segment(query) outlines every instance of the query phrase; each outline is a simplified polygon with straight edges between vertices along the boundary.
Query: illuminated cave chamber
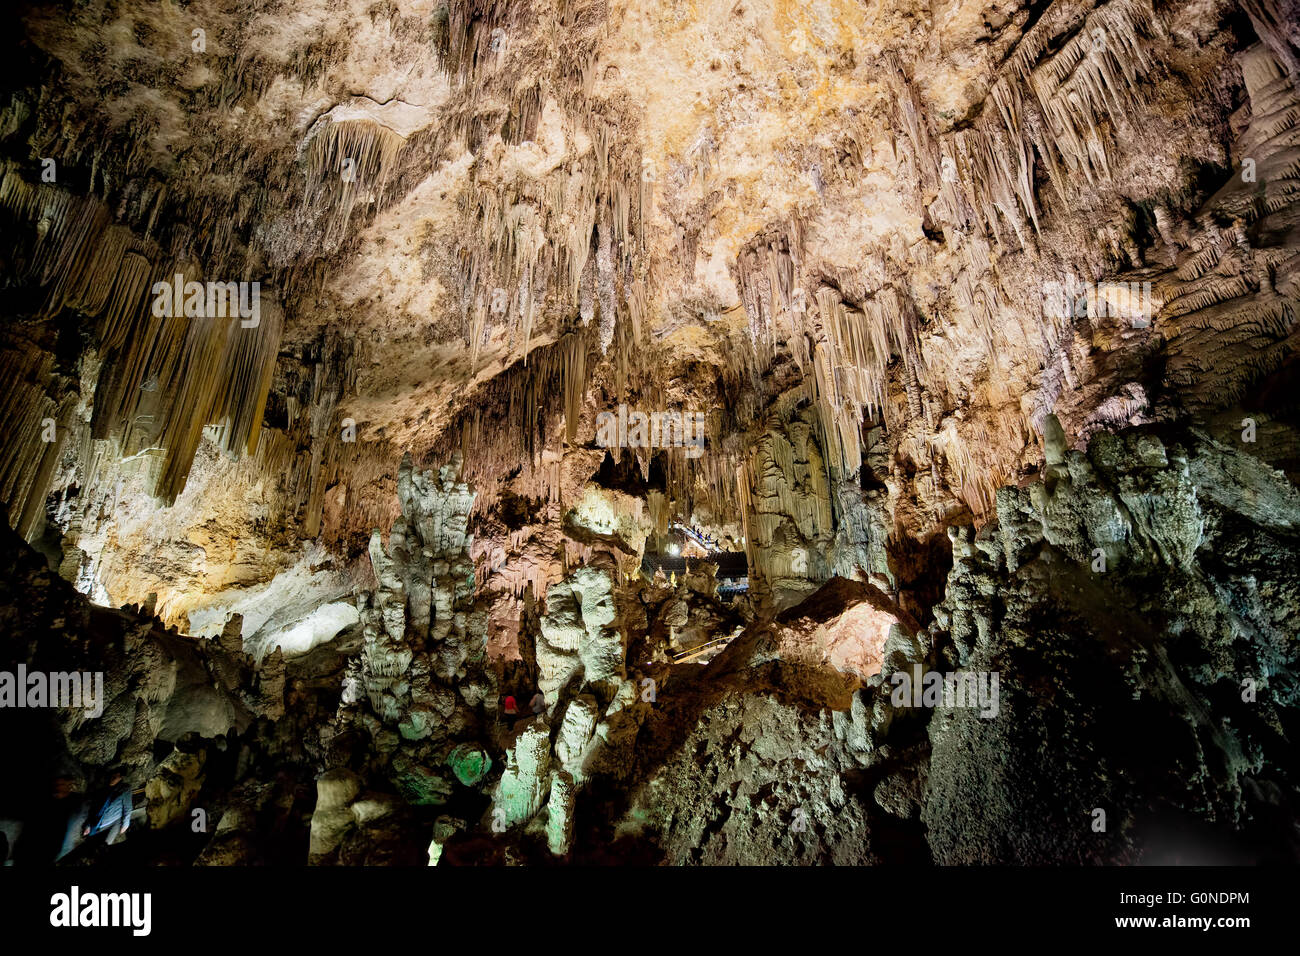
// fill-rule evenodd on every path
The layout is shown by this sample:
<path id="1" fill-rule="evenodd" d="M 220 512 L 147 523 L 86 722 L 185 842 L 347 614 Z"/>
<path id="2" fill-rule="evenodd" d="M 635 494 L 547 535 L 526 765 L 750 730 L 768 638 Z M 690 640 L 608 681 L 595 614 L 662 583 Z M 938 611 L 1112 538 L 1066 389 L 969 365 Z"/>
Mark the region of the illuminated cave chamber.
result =
<path id="1" fill-rule="evenodd" d="M 1292 0 L 1161 5 L 1144 0 L 784 5 L 433 0 L 419 5 L 90 3 L 26 8 L 0 42 L 22 81 L 0 100 L 0 496 L 8 516 L 0 590 L 0 666 L 106 672 L 103 717 L 1 707 L 0 826 L 17 825 L 58 786 L 90 794 L 120 770 L 135 790 L 142 825 L 125 845 L 88 849 L 92 859 L 179 863 L 1108 863 L 1296 859 L 1297 764 L 1300 425 L 1295 390 L 1300 263 L 1300 13 Z M 899 693 L 898 677 L 970 675 L 971 699 Z"/>

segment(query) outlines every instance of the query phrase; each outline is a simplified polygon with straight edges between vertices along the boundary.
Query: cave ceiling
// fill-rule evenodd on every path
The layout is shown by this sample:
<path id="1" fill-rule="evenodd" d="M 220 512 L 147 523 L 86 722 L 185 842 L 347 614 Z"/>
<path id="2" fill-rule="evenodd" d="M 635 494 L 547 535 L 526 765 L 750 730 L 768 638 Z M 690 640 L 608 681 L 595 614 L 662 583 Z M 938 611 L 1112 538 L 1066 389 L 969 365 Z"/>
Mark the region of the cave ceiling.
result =
<path id="1" fill-rule="evenodd" d="M 1251 634 L 1260 669 L 1289 674 L 1295 654 L 1274 634 L 1294 606 L 1300 431 L 1295 383 L 1300 271 L 1300 15 L 1293 0 L 930 0 L 192 0 L 88 0 L 68 5 L 19 4 L 0 46 L 12 70 L 0 106 L 0 435 L 0 494 L 11 529 L 93 605 L 158 617 L 159 626 L 258 662 L 334 649 L 339 714 L 415 742 L 418 757 L 377 745 L 390 780 L 414 806 L 437 802 L 422 788 L 495 787 L 492 805 L 523 826 L 549 804 L 565 822 L 592 769 L 569 758 L 635 712 L 646 668 L 718 661 L 710 691 L 675 729 L 711 747 L 708 726 L 787 724 L 855 759 L 885 738 L 864 683 L 894 662 L 986 662 L 992 633 L 1046 667 L 1058 619 L 1131 636 L 1157 617 L 1168 635 Z M 932 823 L 934 855 L 960 857 L 960 776 L 941 776 L 951 738 L 934 738 L 928 772 L 873 797 L 888 814 Z M 470 724 L 495 718 L 505 692 L 542 699 L 555 723 L 472 746 L 496 771 L 465 770 Z M 241 656 L 230 711 L 283 718 L 283 704 Z M 1239 811 L 1248 744 L 1232 744 L 1217 794 Z M 321 798 L 357 795 L 320 744 Z M 414 765 L 436 751 L 460 781 L 413 782 Z M 1183 716 L 1199 713 L 1163 671 L 1148 678 Z M 1231 656 L 1220 647 L 1187 664 L 1191 686 Z M 1120 575 L 1109 599 L 1071 566 Z M 724 696 L 745 667 L 762 700 Z M 665 744 L 645 773 L 666 774 L 684 758 Z M 821 675 L 801 685 L 765 668 L 773 661 Z M 684 859 L 697 851 L 666 830 L 661 849 Z M 569 776 L 523 778 L 550 759 Z M 400 692 L 413 659 L 425 689 Z M 715 561 L 705 581 L 684 553 Z"/>

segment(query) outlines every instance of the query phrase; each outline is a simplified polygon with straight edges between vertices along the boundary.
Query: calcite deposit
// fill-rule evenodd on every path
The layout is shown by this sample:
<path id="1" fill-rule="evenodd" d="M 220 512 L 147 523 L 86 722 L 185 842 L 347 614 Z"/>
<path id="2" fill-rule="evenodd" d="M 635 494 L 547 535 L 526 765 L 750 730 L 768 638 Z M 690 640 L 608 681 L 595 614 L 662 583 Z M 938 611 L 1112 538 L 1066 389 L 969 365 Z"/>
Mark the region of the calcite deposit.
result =
<path id="1" fill-rule="evenodd" d="M 934 0 L 715 0 L 89 1 L 15 8 L 0 43 L 15 78 L 0 97 L 0 502 L 6 515 L 0 593 L 0 826 L 17 862 L 321 865 L 1295 862 L 1300 856 L 1300 648 L 1300 411 L 1295 388 L 1300 300 L 1300 9 L 1294 0 Z M 89 800 L 119 774 L 135 792 L 137 822 L 125 843 L 59 847 L 47 831 L 53 792 Z M 100 713 L 30 696 L 25 674 L 101 674 Z"/>

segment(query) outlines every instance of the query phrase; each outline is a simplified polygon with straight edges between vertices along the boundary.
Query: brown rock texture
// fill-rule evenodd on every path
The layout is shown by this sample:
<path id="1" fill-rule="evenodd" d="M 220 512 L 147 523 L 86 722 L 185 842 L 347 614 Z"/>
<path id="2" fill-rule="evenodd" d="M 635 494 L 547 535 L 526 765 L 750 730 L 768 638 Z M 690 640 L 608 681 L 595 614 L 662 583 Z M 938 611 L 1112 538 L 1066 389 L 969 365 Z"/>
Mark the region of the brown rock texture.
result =
<path id="1" fill-rule="evenodd" d="M 1172 827 L 1209 855 L 1295 860 L 1297 651 L 1300 419 L 1295 389 L 1300 273 L 1300 11 L 1293 0 L 934 2 L 590 0 L 194 0 L 20 4 L 0 40 L 17 78 L 0 93 L 0 500 L 7 518 L 1 666 L 105 671 L 104 715 L 24 714 L 23 773 L 0 795 L 0 822 L 21 820 L 57 779 L 95 789 L 119 769 L 149 796 L 141 860 L 193 863 L 835 862 L 1165 862 Z M 196 808 L 212 818 L 211 832 L 185 828 Z"/>

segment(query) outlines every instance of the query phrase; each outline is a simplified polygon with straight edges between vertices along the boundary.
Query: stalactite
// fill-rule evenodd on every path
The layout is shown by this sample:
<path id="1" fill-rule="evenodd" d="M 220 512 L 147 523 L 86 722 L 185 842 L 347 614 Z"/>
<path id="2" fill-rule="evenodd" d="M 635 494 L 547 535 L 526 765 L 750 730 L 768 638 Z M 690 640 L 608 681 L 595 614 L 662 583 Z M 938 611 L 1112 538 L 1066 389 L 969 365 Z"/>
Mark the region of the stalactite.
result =
<path id="1" fill-rule="evenodd" d="M 405 141 L 401 135 L 377 122 L 362 119 L 337 121 L 324 117 L 308 135 L 306 206 L 320 210 L 326 222 L 324 240 L 329 247 L 336 246 L 345 235 L 356 204 L 366 196 L 381 196 L 397 168 L 398 158 Z"/>
<path id="2" fill-rule="evenodd" d="M 776 409 L 764 429 L 736 467 L 737 499 L 740 510 L 751 581 L 757 583 L 760 591 L 778 579 L 793 578 L 816 581 L 824 578 L 830 571 L 821 558 L 833 535 L 835 524 L 832 483 L 817 437 L 820 432 L 814 414 L 793 405 Z"/>
<path id="3" fill-rule="evenodd" d="M 518 93 L 508 118 L 502 129 L 502 139 L 506 144 L 515 145 L 523 141 L 534 140 L 543 105 L 542 90 L 538 83 L 534 82 L 524 86 Z"/>
<path id="4" fill-rule="evenodd" d="M 61 384 L 54 372 L 52 356 L 40 350 L 0 350 L 0 379 L 7 383 L 0 396 L 0 428 L 7 437 L 0 458 L 0 500 L 8 504 L 10 524 L 28 540 L 40 531 L 44 519 L 45 499 L 51 476 L 62 454 L 71 429 L 74 425 L 76 394 L 61 394 Z"/>
<path id="5" fill-rule="evenodd" d="M 434 48 L 441 69 L 461 85 L 471 84 L 486 65 L 497 60 L 498 48 L 492 36 L 507 23 L 513 12 L 509 5 L 492 0 L 448 0 L 435 8 L 433 20 Z"/>
<path id="6" fill-rule="evenodd" d="M 1238 55 L 1251 103 L 1251 120 L 1241 136 L 1242 148 L 1250 150 L 1265 197 L 1275 201 L 1261 203 L 1258 186 L 1236 175 L 1208 201 L 1197 217 L 1203 228 L 1180 253 L 1174 270 L 1155 284 L 1163 304 L 1157 326 L 1168 339 L 1167 379 L 1188 407 L 1203 411 L 1240 399 L 1254 382 L 1278 369 L 1295 351 L 1294 333 L 1300 310 L 1300 291 L 1293 283 L 1274 281 L 1294 272 L 1294 249 L 1274 239 L 1293 227 L 1300 202 L 1300 93 L 1267 44 L 1259 43 Z M 1260 237 L 1256 248 L 1246 228 Z"/>
<path id="7" fill-rule="evenodd" d="M 281 316 L 269 296 L 262 305 L 257 328 L 243 328 L 238 314 L 224 317 L 154 316 L 150 291 L 155 282 L 170 282 L 178 272 L 187 280 L 200 278 L 196 272 L 165 259 L 155 245 L 112 223 L 102 204 L 94 198 L 75 197 L 53 186 L 28 186 L 11 166 L 0 177 L 0 208 L 19 222 L 38 220 L 25 280 L 45 289 L 42 318 L 70 309 L 96 319 L 97 345 L 105 361 L 94 397 L 93 438 L 113 441 L 123 457 L 156 447 L 164 454 L 154 492 L 169 503 L 183 486 L 204 427 L 218 425 L 222 447 L 232 456 L 253 451 L 279 345 Z M 149 265 L 164 260 L 162 269 Z"/>
<path id="8" fill-rule="evenodd" d="M 526 364 L 521 360 L 465 396 L 462 404 L 453 411 L 450 424 L 422 457 L 430 461 L 447 459 L 454 453 L 463 454 L 465 478 L 480 489 L 474 513 L 482 513 L 495 505 L 502 490 L 501 480 L 514 475 L 519 488 L 548 501 L 559 492 L 561 477 L 545 456 L 548 449 L 560 451 L 556 438 L 560 437 L 571 446 L 579 443 L 589 381 L 588 363 L 592 340 L 591 329 L 581 328 L 562 336 L 558 341 L 534 349 Z"/>
<path id="9" fill-rule="evenodd" d="M 1257 34 L 1279 64 L 1284 66 L 1293 83 L 1300 84 L 1300 27 L 1293 19 L 1288 21 L 1277 3 L 1266 0 L 1241 0 L 1240 5 L 1249 17 Z"/>
<path id="10" fill-rule="evenodd" d="M 518 330 L 520 345 L 526 355 L 536 321 L 555 311 L 579 314 L 586 323 L 599 311 L 600 345 L 603 353 L 611 343 L 618 310 L 619 275 L 628 263 L 634 226 L 622 197 L 627 194 L 619 177 L 603 178 L 600 172 L 612 166 L 608 156 L 595 160 L 588 154 L 554 170 L 539 180 L 518 180 L 507 183 L 477 179 L 460 200 L 463 214 L 477 225 L 474 236 L 459 249 L 459 259 L 466 265 L 458 279 L 467 330 L 473 328 L 475 311 L 485 299 L 501 303 L 501 292 L 505 292 L 504 310 L 494 309 L 485 322 Z"/>
<path id="11" fill-rule="evenodd" d="M 1112 176 L 1108 140 L 1128 129 L 1144 103 L 1143 80 L 1156 66 L 1147 51 L 1149 37 L 1160 30 L 1149 0 L 1114 0 L 1092 11 L 1069 4 L 1056 3 L 1022 38 L 993 87 L 982 115 L 973 128 L 956 132 L 951 137 L 962 195 L 969 207 L 977 211 L 987 233 L 1002 245 L 998 213 L 1016 234 L 1019 247 L 1032 247 L 1026 224 L 1038 235 L 1041 231 L 1034 182 L 1034 153 L 1044 161 L 1048 182 L 1068 206 L 1081 188 L 1087 189 Z M 937 153 L 907 84 L 899 86 L 899 120 L 910 136 L 926 181 L 936 190 L 946 188 L 934 166 Z M 948 222 L 961 223 L 960 204 L 946 203 Z M 1031 123 L 1025 97 L 1030 95 L 1037 117 Z"/>

